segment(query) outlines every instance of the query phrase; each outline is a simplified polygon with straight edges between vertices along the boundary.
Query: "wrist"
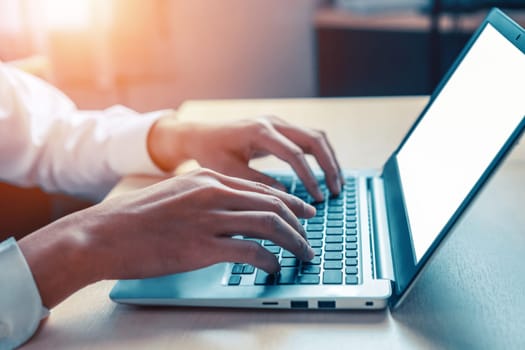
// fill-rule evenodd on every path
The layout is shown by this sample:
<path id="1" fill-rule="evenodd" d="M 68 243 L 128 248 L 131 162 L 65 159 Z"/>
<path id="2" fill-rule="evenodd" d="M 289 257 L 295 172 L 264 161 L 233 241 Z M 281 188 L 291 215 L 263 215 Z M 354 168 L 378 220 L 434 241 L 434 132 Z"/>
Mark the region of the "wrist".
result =
<path id="1" fill-rule="evenodd" d="M 84 229 L 78 214 L 73 214 L 57 221 L 25 237 L 19 242 L 19 246 L 31 270 L 42 299 L 43 304 L 48 308 L 52 308 L 76 291 L 103 278 L 103 270 L 93 253 L 91 248 L 92 240 L 89 236 L 88 231 Z"/>
<path id="2" fill-rule="evenodd" d="M 178 165 L 189 158 L 186 153 L 185 144 L 186 135 L 188 132 L 188 123 L 184 123 L 177 120 L 171 112 L 157 120 L 152 126 L 148 135 L 147 144 L 148 152 L 153 162 L 163 171 L 170 172 L 174 171 Z"/>

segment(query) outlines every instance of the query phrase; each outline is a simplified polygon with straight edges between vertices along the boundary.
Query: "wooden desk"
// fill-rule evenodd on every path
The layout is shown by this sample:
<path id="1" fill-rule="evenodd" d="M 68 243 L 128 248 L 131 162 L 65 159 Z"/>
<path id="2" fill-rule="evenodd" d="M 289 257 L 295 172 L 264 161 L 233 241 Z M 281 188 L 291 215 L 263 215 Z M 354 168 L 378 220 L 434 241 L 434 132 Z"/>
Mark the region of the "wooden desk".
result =
<path id="1" fill-rule="evenodd" d="M 83 289 L 54 309 L 46 325 L 26 348 L 30 349 L 55 348 L 80 349 L 104 348 L 127 349 L 333 349 L 390 349 L 485 348 L 525 348 L 525 292 L 525 218 L 520 205 L 525 197 L 525 157 L 521 146 L 502 168 L 444 246 L 401 308 L 392 314 L 389 310 L 374 312 L 322 312 L 177 308 L 139 308 L 114 304 L 107 297 L 114 282 L 104 281 Z M 223 120 L 273 113 L 294 122 L 327 130 L 345 167 L 379 167 L 400 140 L 425 103 L 425 98 L 376 99 L 292 100 L 188 102 L 180 110 L 180 119 Z M 130 178 L 117 187 L 119 191 L 151 180 Z M 275 167 L 283 164 L 271 161 L 255 165 Z"/>

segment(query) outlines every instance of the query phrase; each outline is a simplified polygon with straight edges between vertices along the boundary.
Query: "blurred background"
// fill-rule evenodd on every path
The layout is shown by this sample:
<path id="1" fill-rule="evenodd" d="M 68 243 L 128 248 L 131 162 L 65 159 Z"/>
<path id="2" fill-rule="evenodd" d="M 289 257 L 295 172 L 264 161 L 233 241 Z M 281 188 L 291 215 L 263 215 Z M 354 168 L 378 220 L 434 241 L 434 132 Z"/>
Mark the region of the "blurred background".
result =
<path id="1" fill-rule="evenodd" d="M 341 0 L 331 1 L 309 0 L 216 0 L 0 0 L 0 61 L 23 60 L 25 67 L 44 77 L 63 90 L 82 108 L 100 108 L 119 102 L 141 111 L 178 106 L 186 99 L 389 95 L 428 94 L 491 6 L 496 5 L 516 9 L 509 12 L 518 22 L 525 18 L 520 8 L 525 8 L 525 1 L 449 0 Z"/>
<path id="2" fill-rule="evenodd" d="M 319 97 L 349 96 L 422 95 L 430 93 L 491 6 L 500 6 L 521 24 L 525 24 L 525 0 L 455 0 L 215 0 L 0 0 L 0 59 L 41 77 L 56 85 L 74 100 L 80 108 L 90 109 L 107 107 L 119 103 L 141 111 L 165 108 L 176 108 L 187 99 Z M 16 188 L 0 185 L 0 205 L 3 224 L 2 229 L 16 234 L 31 231 L 52 219 L 83 206 L 82 202 L 75 204 L 59 196 L 50 197 L 37 190 L 25 190 L 21 196 Z M 27 201 L 34 207 L 35 219 L 23 220 L 27 212 Z"/>

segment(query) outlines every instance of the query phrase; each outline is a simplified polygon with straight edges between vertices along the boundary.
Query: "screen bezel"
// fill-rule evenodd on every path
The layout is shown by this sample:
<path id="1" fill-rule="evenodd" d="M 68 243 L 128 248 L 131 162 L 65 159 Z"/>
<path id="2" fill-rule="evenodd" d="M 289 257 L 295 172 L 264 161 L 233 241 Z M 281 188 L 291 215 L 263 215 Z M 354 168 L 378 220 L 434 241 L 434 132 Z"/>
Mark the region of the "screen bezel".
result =
<path id="1" fill-rule="evenodd" d="M 409 290 L 442 242 L 494 172 L 517 141 L 525 128 L 525 116 L 501 149 L 456 211 L 417 264 L 416 261 L 410 232 L 400 176 L 396 156 L 424 116 L 430 107 L 487 25 L 490 24 L 525 55 L 525 31 L 511 19 L 498 9 L 493 9 L 473 35 L 452 66 L 443 78 L 431 96 L 429 101 L 398 147 L 384 166 L 382 175 L 385 186 L 385 195 L 389 225 L 392 254 L 395 279 L 390 300 L 390 306 L 395 308 L 400 304 Z"/>

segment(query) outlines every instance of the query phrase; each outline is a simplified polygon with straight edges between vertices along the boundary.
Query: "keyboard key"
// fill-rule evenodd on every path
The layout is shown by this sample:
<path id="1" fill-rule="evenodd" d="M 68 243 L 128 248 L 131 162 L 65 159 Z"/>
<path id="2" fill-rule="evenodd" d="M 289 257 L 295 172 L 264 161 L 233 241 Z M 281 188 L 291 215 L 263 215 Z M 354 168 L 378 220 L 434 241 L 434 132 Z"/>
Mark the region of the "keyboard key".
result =
<path id="1" fill-rule="evenodd" d="M 326 252 L 324 256 L 324 259 L 327 260 L 336 260 L 341 261 L 343 258 L 343 254 L 339 252 Z"/>
<path id="2" fill-rule="evenodd" d="M 313 217 L 307 220 L 308 224 L 323 224 L 324 222 L 324 217 Z"/>
<path id="3" fill-rule="evenodd" d="M 352 209 L 347 208 L 346 215 L 349 216 L 353 216 L 357 215 L 356 210 L 352 208 Z"/>
<path id="4" fill-rule="evenodd" d="M 283 250 L 282 257 L 283 258 L 295 258 L 295 255 L 292 253 L 286 250 Z"/>
<path id="5" fill-rule="evenodd" d="M 347 235 L 356 235 L 357 233 L 357 229 L 347 229 L 346 232 Z"/>
<path id="6" fill-rule="evenodd" d="M 353 285 L 358 284 L 358 277 L 355 275 L 347 275 L 346 278 L 346 284 L 351 284 Z"/>
<path id="7" fill-rule="evenodd" d="M 326 233 L 328 235 L 342 235 L 343 233 L 343 229 L 341 228 L 327 228 Z"/>
<path id="8" fill-rule="evenodd" d="M 355 222 L 357 221 L 357 217 L 353 215 L 349 216 L 346 217 L 346 222 Z"/>
<path id="9" fill-rule="evenodd" d="M 346 250 L 356 250 L 357 248 L 357 243 L 347 243 L 346 246 Z"/>
<path id="10" fill-rule="evenodd" d="M 241 273 L 246 274 L 250 274 L 254 273 L 255 269 L 255 267 L 251 265 L 246 264 L 243 268 L 243 272 Z"/>
<path id="11" fill-rule="evenodd" d="M 315 254 L 315 256 L 320 256 L 322 253 L 322 249 L 320 248 L 312 248 Z"/>
<path id="12" fill-rule="evenodd" d="M 307 274 L 309 275 L 302 275 L 298 276 L 297 280 L 299 284 L 319 284 L 320 280 L 320 277 L 317 275 Z"/>
<path id="13" fill-rule="evenodd" d="M 296 188 L 293 194 L 298 197 L 307 197 L 308 195 L 308 193 L 305 188 L 301 187 L 296 187 Z"/>
<path id="14" fill-rule="evenodd" d="M 241 281 L 241 276 L 239 275 L 231 275 L 228 282 L 228 285 L 239 285 Z"/>
<path id="15" fill-rule="evenodd" d="M 343 200 L 339 198 L 332 198 L 334 199 L 329 199 L 328 202 L 329 206 L 342 206 L 343 204 Z"/>
<path id="16" fill-rule="evenodd" d="M 306 188 L 305 187 L 301 182 L 297 182 L 296 184 L 295 191 L 301 191 L 306 192 Z"/>
<path id="17" fill-rule="evenodd" d="M 339 206 L 334 206 L 336 207 L 329 207 L 328 209 L 328 213 L 342 213 L 343 211 L 343 207 Z"/>
<path id="18" fill-rule="evenodd" d="M 343 241 L 343 237 L 341 236 L 328 236 L 325 238 L 325 242 L 328 243 L 342 243 Z"/>
<path id="19" fill-rule="evenodd" d="M 323 237 L 323 236 L 322 232 L 318 231 L 313 231 L 315 232 L 307 232 L 307 237 L 310 241 L 311 238 L 312 240 L 317 239 L 322 239 Z"/>
<path id="20" fill-rule="evenodd" d="M 318 231 L 323 231 L 324 227 L 323 225 L 316 224 L 310 225 L 311 224 L 307 225 L 307 232 Z"/>
<path id="21" fill-rule="evenodd" d="M 339 252 L 343 250 L 343 245 L 341 244 L 326 244 L 325 247 L 325 251 L 330 252 Z"/>
<path id="22" fill-rule="evenodd" d="M 298 271 L 296 268 L 282 268 L 280 272 L 278 273 L 277 282 L 279 284 L 294 284 Z"/>
<path id="23" fill-rule="evenodd" d="M 357 242 L 357 238 L 354 234 L 354 236 L 347 236 L 346 238 L 346 242 L 349 243 L 353 243 Z"/>
<path id="24" fill-rule="evenodd" d="M 356 204 L 355 202 L 351 203 L 347 202 L 346 206 L 347 208 L 347 210 L 355 210 L 356 208 Z"/>
<path id="25" fill-rule="evenodd" d="M 326 225 L 328 227 L 343 227 L 343 221 L 328 221 Z"/>
<path id="26" fill-rule="evenodd" d="M 337 270 L 327 270 L 329 271 L 324 271 L 323 276 L 323 283 L 326 284 L 342 284 L 342 272 Z"/>
<path id="27" fill-rule="evenodd" d="M 324 202 L 317 202 L 312 205 L 318 210 L 324 211 L 325 207 L 325 206 Z"/>
<path id="28" fill-rule="evenodd" d="M 327 219 L 329 220 L 333 220 L 342 221 L 344 217 L 343 214 L 334 213 L 330 213 L 327 215 Z"/>
<path id="29" fill-rule="evenodd" d="M 273 241 L 265 240 L 263 244 L 265 246 L 275 246 L 275 243 L 271 242 Z"/>
<path id="30" fill-rule="evenodd" d="M 259 269 L 257 269 L 256 275 L 254 283 L 256 285 L 271 285 L 275 284 L 276 276 L 276 274 L 270 274 L 270 275 L 264 271 Z"/>
<path id="31" fill-rule="evenodd" d="M 346 267 L 345 271 L 347 275 L 356 275 L 358 272 L 358 270 L 356 266 L 350 266 Z"/>
<path id="32" fill-rule="evenodd" d="M 337 270 L 341 270 L 343 267 L 342 261 L 325 261 L 323 266 L 325 270 L 333 270 L 333 269 Z"/>
<path id="33" fill-rule="evenodd" d="M 318 256 L 314 257 L 311 261 L 307 262 L 303 262 L 303 266 L 310 265 L 320 265 L 321 261 L 320 257 Z"/>
<path id="34" fill-rule="evenodd" d="M 303 265 L 301 269 L 301 273 L 304 274 L 315 274 L 319 275 L 321 270 L 320 267 L 321 266 L 313 265 Z"/>
<path id="35" fill-rule="evenodd" d="M 233 274 L 242 274 L 243 272 L 243 264 L 234 264 L 234 265 L 231 272 Z"/>
<path id="36" fill-rule="evenodd" d="M 354 222 L 347 222 L 346 224 L 346 228 L 349 229 L 355 229 L 357 228 L 357 224 Z"/>
<path id="37" fill-rule="evenodd" d="M 348 258 L 345 260 L 345 264 L 348 266 L 357 266 L 357 259 L 355 258 Z"/>
<path id="38" fill-rule="evenodd" d="M 266 249 L 273 254 L 277 254 L 280 253 L 281 249 L 279 246 L 267 246 Z"/>
<path id="39" fill-rule="evenodd" d="M 323 241 L 319 239 L 308 239 L 309 243 L 312 248 L 318 248 L 322 247 Z"/>
<path id="40" fill-rule="evenodd" d="M 355 250 L 349 250 L 347 251 L 346 252 L 346 258 L 356 258 L 357 256 L 357 251 Z"/>
<path id="41" fill-rule="evenodd" d="M 280 263 L 282 267 L 293 267 L 298 265 L 298 260 L 295 258 L 283 258 Z"/>

